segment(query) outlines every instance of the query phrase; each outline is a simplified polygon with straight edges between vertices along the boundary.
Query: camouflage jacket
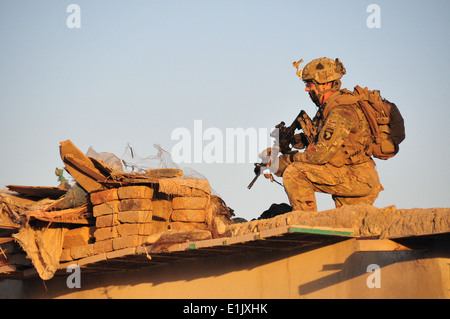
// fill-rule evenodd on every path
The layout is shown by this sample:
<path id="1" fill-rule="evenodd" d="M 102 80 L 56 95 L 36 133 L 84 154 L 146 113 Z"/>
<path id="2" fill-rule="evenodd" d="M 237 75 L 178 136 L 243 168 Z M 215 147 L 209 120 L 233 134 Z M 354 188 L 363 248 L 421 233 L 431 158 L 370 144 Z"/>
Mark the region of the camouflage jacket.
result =
<path id="1" fill-rule="evenodd" d="M 339 168 L 345 165 L 360 164 L 371 160 L 370 151 L 370 145 L 372 142 L 372 136 L 369 125 L 364 114 L 358 105 L 358 101 L 351 91 L 344 89 L 336 92 L 327 99 L 325 106 L 319 108 L 313 123 L 316 123 L 316 130 L 317 134 L 313 143 L 309 144 L 303 152 L 295 154 L 294 159 L 296 161 L 314 164 L 323 164 L 328 163 Z"/>

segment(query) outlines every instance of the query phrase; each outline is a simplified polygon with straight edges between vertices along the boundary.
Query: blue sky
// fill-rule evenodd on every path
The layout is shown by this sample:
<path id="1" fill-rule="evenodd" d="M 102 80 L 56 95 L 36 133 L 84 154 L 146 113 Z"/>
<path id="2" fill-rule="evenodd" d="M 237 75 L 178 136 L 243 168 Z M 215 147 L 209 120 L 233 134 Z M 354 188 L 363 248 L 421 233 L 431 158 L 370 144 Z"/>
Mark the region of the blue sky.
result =
<path id="1" fill-rule="evenodd" d="M 10 184 L 44 186 L 57 186 L 54 168 L 63 166 L 59 153 L 59 142 L 70 138 L 84 153 L 91 145 L 97 152 L 111 152 L 121 157 L 129 143 L 141 158 L 157 154 L 153 144 L 159 144 L 169 152 L 175 144 L 170 135 L 178 127 L 193 131 L 195 120 L 201 120 L 204 128 L 217 128 L 224 132 L 228 128 L 270 128 L 283 120 L 289 124 L 302 108 L 313 117 L 316 108 L 307 95 L 291 64 L 302 57 L 305 61 L 324 56 L 341 59 L 348 71 L 341 82 L 350 90 L 356 85 L 380 90 L 381 94 L 399 107 L 405 120 L 407 137 L 396 157 L 387 161 L 375 160 L 384 190 L 375 203 L 378 208 L 394 204 L 399 208 L 449 207 L 448 122 L 450 115 L 447 91 L 450 71 L 448 34 L 450 2 L 444 1 L 243 1 L 0 1 L 0 170 L 0 187 Z M 258 216 L 273 203 L 288 202 L 282 187 L 261 178 L 250 191 L 246 187 L 253 177 L 253 163 L 200 164 L 179 164 L 194 169 L 207 177 L 212 187 L 240 216 L 250 219 Z M 66 24 L 67 6 L 72 3 L 79 4 L 81 28 L 69 29 Z M 366 21 L 370 14 L 365 10 L 372 2 L 380 7 L 381 28 L 367 28 Z M 319 210 L 334 208 L 329 195 L 318 195 Z"/>

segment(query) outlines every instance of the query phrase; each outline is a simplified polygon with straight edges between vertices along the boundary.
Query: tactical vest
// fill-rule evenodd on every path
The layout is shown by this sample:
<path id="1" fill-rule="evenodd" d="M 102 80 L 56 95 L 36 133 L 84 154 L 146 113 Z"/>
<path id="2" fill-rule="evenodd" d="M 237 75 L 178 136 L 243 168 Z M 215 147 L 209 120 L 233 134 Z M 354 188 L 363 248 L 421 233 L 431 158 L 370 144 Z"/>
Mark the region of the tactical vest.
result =
<path id="1" fill-rule="evenodd" d="M 371 160 L 371 144 L 373 143 L 373 139 L 369 124 L 364 114 L 358 104 L 358 100 L 351 91 L 343 89 L 332 95 L 328 100 L 324 109 L 319 111 L 316 116 L 319 116 L 318 120 L 318 131 L 320 132 L 331 110 L 337 107 L 351 106 L 358 118 L 358 123 L 353 128 L 344 142 L 339 148 L 338 152 L 329 162 L 332 166 L 340 167 L 344 165 L 352 165 L 364 163 Z"/>

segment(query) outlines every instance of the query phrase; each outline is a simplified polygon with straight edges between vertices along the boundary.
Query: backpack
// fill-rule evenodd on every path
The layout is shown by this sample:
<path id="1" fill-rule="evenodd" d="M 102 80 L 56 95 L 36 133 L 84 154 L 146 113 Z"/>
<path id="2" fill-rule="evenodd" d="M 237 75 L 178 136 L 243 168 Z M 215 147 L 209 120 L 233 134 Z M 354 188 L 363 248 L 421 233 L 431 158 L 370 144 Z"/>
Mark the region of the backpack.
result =
<path id="1" fill-rule="evenodd" d="M 368 121 L 374 140 L 371 146 L 372 155 L 377 158 L 385 160 L 395 156 L 399 150 L 399 145 L 405 138 L 405 132 L 404 121 L 396 105 L 381 97 L 380 92 L 376 90 L 371 91 L 366 88 L 363 88 L 356 86 L 353 93 L 358 100 L 358 104 L 366 117 Z"/>

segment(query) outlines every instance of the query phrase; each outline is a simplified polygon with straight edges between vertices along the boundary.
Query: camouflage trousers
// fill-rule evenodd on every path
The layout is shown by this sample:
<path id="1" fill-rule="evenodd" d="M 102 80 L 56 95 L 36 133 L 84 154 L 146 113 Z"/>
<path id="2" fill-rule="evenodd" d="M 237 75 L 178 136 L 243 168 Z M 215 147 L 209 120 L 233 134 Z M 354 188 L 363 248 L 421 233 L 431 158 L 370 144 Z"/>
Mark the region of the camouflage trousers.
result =
<path id="1" fill-rule="evenodd" d="M 380 183 L 373 159 L 368 162 L 356 165 L 349 165 L 338 168 L 328 164 L 320 165 L 316 165 L 299 162 L 295 162 L 289 165 L 285 170 L 283 174 L 283 183 L 291 205 L 295 210 L 312 211 L 317 211 L 315 192 L 318 192 L 331 194 L 336 206 L 363 204 L 373 204 L 379 193 L 383 188 Z"/>

